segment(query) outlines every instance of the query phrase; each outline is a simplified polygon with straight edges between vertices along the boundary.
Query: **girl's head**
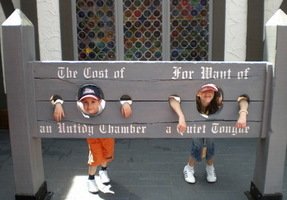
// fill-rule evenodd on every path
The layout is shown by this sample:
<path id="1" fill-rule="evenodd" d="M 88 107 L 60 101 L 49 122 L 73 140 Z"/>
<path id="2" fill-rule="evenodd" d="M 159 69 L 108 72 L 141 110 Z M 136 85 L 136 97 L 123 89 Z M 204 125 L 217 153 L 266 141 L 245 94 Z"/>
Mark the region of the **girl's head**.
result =
<path id="1" fill-rule="evenodd" d="M 216 112 L 222 104 L 222 94 L 219 93 L 219 90 L 216 85 L 212 84 L 204 84 L 197 93 L 196 98 L 197 108 L 200 113 L 207 114 L 212 114 Z"/>

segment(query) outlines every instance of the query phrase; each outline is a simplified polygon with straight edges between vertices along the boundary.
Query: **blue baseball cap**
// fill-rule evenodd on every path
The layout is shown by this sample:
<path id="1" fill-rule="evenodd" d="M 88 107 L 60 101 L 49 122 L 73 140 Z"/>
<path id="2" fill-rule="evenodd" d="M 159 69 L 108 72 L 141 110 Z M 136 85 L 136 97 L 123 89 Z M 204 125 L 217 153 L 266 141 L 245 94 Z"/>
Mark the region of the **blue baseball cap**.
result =
<path id="1" fill-rule="evenodd" d="M 104 99 L 104 95 L 101 89 L 102 88 L 100 88 L 95 85 L 91 84 L 87 84 L 82 86 L 81 86 L 78 92 L 78 100 L 81 101 L 84 99 L 88 97 L 98 100 Z"/>

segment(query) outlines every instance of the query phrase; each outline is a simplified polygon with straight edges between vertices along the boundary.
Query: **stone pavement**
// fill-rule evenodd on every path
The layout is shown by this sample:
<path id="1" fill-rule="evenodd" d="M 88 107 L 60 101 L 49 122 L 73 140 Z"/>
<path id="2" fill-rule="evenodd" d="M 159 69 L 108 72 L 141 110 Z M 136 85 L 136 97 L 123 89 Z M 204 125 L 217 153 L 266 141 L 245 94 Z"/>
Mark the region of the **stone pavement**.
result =
<path id="1" fill-rule="evenodd" d="M 182 171 L 188 157 L 190 143 L 188 139 L 118 139 L 116 145 L 116 154 L 115 159 L 109 167 L 109 173 L 112 180 L 112 187 L 116 195 L 106 194 L 99 194 L 107 200 L 220 200 L 246 200 L 247 198 L 244 192 L 249 191 L 250 183 L 252 179 L 255 159 L 256 139 L 216 139 L 216 170 L 218 182 L 214 184 L 208 184 L 205 180 L 205 166 L 203 162 L 199 163 L 196 168 L 197 183 L 192 185 L 184 182 Z M 42 139 L 45 176 L 48 186 L 48 190 L 53 193 L 52 200 L 86 200 L 93 199 L 94 196 L 88 193 L 86 189 L 87 169 L 86 163 L 87 159 L 87 146 L 84 139 Z M 15 190 L 9 135 L 7 130 L 0 130 L 0 200 L 14 200 Z M 284 178 L 283 199 L 287 199 L 287 174 L 285 173 Z M 286 163 L 284 168 L 287 169 Z"/>

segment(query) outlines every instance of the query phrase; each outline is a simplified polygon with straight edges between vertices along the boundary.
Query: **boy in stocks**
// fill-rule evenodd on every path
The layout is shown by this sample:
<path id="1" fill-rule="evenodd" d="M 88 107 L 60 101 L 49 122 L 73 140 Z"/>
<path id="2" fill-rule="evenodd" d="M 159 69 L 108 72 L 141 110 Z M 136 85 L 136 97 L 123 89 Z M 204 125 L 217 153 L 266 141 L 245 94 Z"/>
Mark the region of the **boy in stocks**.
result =
<path id="1" fill-rule="evenodd" d="M 114 159 L 114 154 L 115 138 L 87 138 L 87 143 L 89 148 L 88 167 L 88 179 L 87 184 L 89 192 L 95 195 L 98 200 L 103 200 L 99 195 L 99 191 L 106 193 L 110 193 L 114 194 L 114 191 L 111 190 L 110 179 L 107 172 L 108 164 Z M 104 94 L 100 88 L 95 85 L 91 84 L 86 84 L 81 87 L 78 92 L 78 98 L 77 105 L 80 110 L 82 114 L 85 118 L 91 118 L 96 116 L 100 114 L 103 110 L 105 106 Z M 62 105 L 64 101 L 62 99 L 59 95 L 54 95 L 51 97 L 51 101 L 54 106 L 53 118 L 56 122 L 60 122 L 65 116 L 63 105 Z M 132 104 L 131 100 L 125 100 L 121 101 L 121 113 L 124 118 L 130 117 L 132 113 L 131 104 Z M 97 169 L 99 166 L 98 175 L 96 175 Z"/>

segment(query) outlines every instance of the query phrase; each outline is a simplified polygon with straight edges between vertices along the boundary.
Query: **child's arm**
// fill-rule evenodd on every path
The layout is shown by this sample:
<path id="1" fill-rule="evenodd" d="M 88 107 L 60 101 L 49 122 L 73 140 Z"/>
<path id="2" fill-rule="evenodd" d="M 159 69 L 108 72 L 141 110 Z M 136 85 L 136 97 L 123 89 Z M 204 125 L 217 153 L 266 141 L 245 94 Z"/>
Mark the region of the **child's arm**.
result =
<path id="1" fill-rule="evenodd" d="M 241 128 L 245 128 L 247 125 L 248 105 L 249 107 L 249 97 L 246 95 L 242 95 L 238 97 L 237 101 L 239 105 L 239 115 L 236 123 L 236 127 Z"/>
<path id="2" fill-rule="evenodd" d="M 131 100 L 130 96 L 126 95 L 123 95 L 120 99 L 121 109 L 121 113 L 124 118 L 129 118 L 132 114 L 132 98 Z"/>
<path id="3" fill-rule="evenodd" d="M 185 117 L 181 108 L 180 101 L 180 97 L 176 96 L 170 96 L 169 99 L 169 103 L 171 107 L 178 116 L 179 119 L 178 120 L 177 130 L 181 135 L 186 131 L 187 125 L 185 119 Z"/>
<path id="4" fill-rule="evenodd" d="M 64 101 L 62 100 L 61 96 L 58 95 L 54 95 L 50 98 L 52 105 L 54 105 L 53 119 L 57 122 L 59 122 L 65 117 L 64 110 L 62 105 Z"/>
<path id="5" fill-rule="evenodd" d="M 132 114 L 132 112 L 131 103 L 127 102 L 123 102 L 125 103 L 122 103 L 121 108 L 121 113 L 124 118 L 129 118 Z"/>

